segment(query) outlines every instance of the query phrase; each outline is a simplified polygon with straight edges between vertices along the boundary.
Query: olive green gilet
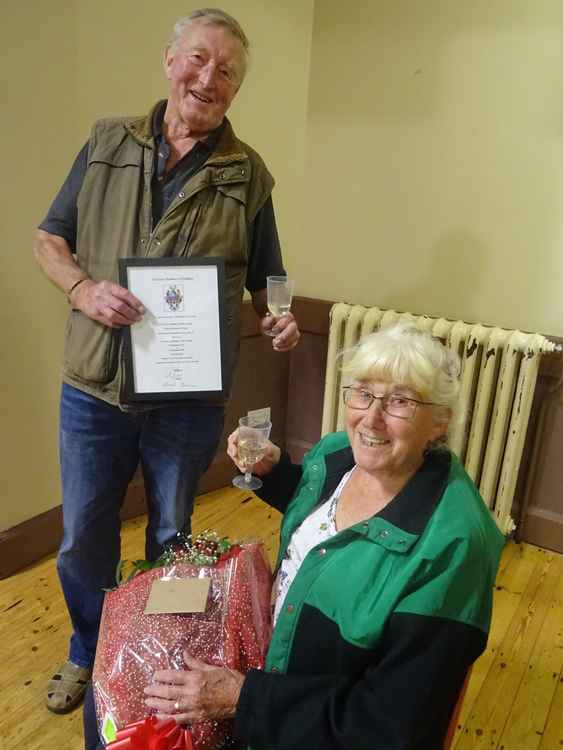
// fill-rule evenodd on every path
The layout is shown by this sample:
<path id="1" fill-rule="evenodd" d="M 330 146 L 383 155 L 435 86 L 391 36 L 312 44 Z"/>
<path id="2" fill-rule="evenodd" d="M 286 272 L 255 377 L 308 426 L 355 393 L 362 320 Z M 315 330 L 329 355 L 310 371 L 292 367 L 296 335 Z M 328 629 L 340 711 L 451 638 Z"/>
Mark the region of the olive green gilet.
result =
<path id="1" fill-rule="evenodd" d="M 271 193 L 274 181 L 259 155 L 236 137 L 228 120 L 214 151 L 199 171 L 188 180 L 156 226 L 152 228 L 151 185 L 154 161 L 154 141 L 151 129 L 154 108 L 146 117 L 99 120 L 93 127 L 89 144 L 88 167 L 78 199 L 77 263 L 92 279 L 118 281 L 118 259 L 129 257 L 186 257 L 193 258 L 222 257 L 225 263 L 225 303 L 227 322 L 227 358 L 228 389 L 238 350 L 242 298 L 248 262 L 248 227 Z M 121 333 L 90 319 L 77 310 L 72 310 L 67 323 L 63 372 L 64 381 L 109 403 L 123 406 L 121 395 L 126 375 Z"/>

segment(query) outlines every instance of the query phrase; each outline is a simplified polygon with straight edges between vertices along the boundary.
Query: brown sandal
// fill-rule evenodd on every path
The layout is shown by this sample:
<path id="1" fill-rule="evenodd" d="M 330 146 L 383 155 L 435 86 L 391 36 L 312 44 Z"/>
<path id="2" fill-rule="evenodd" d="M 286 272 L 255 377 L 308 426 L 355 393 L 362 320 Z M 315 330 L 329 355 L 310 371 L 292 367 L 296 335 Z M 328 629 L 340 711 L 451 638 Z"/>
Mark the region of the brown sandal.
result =
<path id="1" fill-rule="evenodd" d="M 81 703 L 89 681 L 90 679 L 92 670 L 89 668 L 77 666 L 68 659 L 52 677 L 47 686 L 47 692 L 46 707 L 51 711 L 58 714 L 69 712 Z"/>

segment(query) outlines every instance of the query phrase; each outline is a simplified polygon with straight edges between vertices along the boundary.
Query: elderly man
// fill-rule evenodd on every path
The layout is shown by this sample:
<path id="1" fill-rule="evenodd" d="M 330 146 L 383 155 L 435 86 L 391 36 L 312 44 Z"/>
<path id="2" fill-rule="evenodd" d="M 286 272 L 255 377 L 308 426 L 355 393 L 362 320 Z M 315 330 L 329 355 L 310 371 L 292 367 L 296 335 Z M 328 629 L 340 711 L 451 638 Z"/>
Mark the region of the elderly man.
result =
<path id="1" fill-rule="evenodd" d="M 72 309 L 66 335 L 60 425 L 60 448 L 63 501 L 64 535 L 58 558 L 58 571 L 73 626 L 69 658 L 48 684 L 47 708 L 61 714 L 80 703 L 92 668 L 105 586 L 111 586 L 120 552 L 119 511 L 126 489 L 139 461 L 143 467 L 149 515 L 146 537 L 146 558 L 155 559 L 175 533 L 189 526 L 196 485 L 214 455 L 223 427 L 224 401 L 153 402 L 150 409 L 127 403 L 124 395 L 127 372 L 123 363 L 121 329 L 140 320 L 144 312 L 142 302 L 118 283 L 118 258 L 138 256 L 220 257 L 224 259 L 230 372 L 236 356 L 243 289 L 247 286 L 264 333 L 275 326 L 274 349 L 285 352 L 297 344 L 300 331 L 291 315 L 276 319 L 268 315 L 265 300 L 266 276 L 283 272 L 271 195 L 273 179 L 258 154 L 238 139 L 225 116 L 242 83 L 247 65 L 248 41 L 238 22 L 220 10 L 200 10 L 177 22 L 164 55 L 164 70 L 169 83 L 169 96 L 144 117 L 97 121 L 37 234 L 35 254 L 43 271 L 67 296 Z"/>

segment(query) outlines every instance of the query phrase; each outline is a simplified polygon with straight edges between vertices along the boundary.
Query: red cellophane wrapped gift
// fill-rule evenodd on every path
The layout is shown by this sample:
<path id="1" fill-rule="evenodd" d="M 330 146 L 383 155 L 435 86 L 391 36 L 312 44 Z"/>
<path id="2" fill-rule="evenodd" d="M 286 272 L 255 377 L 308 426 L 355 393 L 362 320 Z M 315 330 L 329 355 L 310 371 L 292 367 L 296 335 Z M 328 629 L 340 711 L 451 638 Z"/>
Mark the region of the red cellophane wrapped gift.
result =
<path id="1" fill-rule="evenodd" d="M 217 548 L 218 537 L 210 531 L 166 553 L 163 567 L 156 567 L 142 572 L 106 595 L 93 674 L 93 685 L 100 733 L 106 740 L 113 739 L 111 727 L 118 730 L 147 718 L 149 711 L 145 704 L 144 688 L 151 682 L 155 671 L 165 669 L 186 669 L 183 657 L 184 650 L 206 663 L 222 666 L 245 672 L 252 668 L 262 668 L 270 635 L 270 603 L 271 575 L 262 544 L 253 542 L 229 546 L 225 541 Z M 153 582 L 157 580 L 190 577 L 211 579 L 205 612 L 186 614 L 143 614 Z M 194 750 L 212 750 L 228 746 L 232 725 L 230 721 L 207 721 L 193 724 L 190 728 Z"/>

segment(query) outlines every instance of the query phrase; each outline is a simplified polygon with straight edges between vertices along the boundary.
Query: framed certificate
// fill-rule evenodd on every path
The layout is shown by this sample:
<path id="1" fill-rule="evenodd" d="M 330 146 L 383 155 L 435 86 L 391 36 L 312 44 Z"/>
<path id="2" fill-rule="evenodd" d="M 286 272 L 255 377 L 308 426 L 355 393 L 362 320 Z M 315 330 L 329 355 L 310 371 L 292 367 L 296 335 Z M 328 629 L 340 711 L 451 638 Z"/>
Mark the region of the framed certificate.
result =
<path id="1" fill-rule="evenodd" d="M 175 400 L 186 398 L 217 398 L 225 395 L 226 370 L 224 289 L 225 281 L 223 260 L 218 258 L 191 259 L 167 258 L 126 258 L 119 260 L 120 284 L 125 287 L 141 301 L 146 311 L 141 321 L 123 328 L 126 368 L 126 398 L 130 401 Z"/>

